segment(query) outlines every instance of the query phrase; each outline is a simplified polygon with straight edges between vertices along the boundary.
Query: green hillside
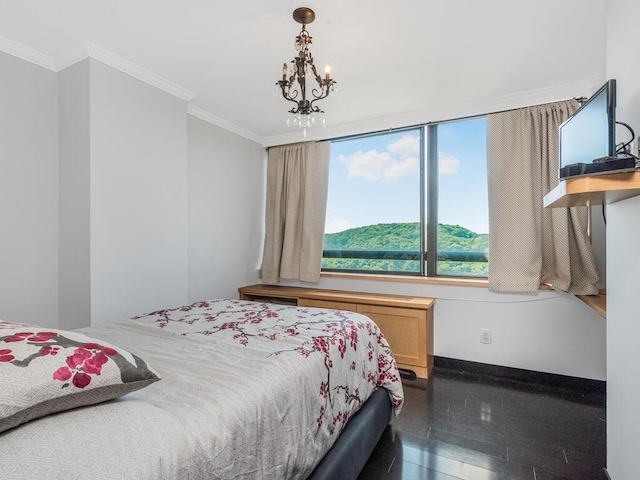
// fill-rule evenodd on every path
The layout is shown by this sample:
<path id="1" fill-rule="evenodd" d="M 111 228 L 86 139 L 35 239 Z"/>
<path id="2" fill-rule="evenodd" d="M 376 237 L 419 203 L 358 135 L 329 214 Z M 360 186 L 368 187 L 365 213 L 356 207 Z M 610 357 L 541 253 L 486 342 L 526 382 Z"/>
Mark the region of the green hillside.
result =
<path id="1" fill-rule="evenodd" d="M 338 233 L 324 234 L 324 250 L 411 251 L 420 252 L 420 224 L 416 223 L 401 223 L 379 224 L 349 229 Z M 458 225 L 438 224 L 438 250 L 441 255 L 447 252 L 488 252 L 488 234 L 478 234 Z M 374 259 L 325 258 L 323 262 L 322 268 L 356 270 L 370 270 L 408 272 L 419 272 L 419 260 Z M 487 276 L 489 266 L 484 262 L 439 260 L 438 265 L 438 274 L 445 275 L 476 276 Z"/>

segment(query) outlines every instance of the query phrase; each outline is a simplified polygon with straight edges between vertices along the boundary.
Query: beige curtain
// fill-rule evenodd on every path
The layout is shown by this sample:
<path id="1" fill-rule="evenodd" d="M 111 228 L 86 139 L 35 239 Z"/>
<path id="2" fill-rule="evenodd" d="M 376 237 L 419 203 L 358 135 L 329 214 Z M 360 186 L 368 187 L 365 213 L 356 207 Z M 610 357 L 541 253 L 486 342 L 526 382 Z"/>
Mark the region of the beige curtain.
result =
<path id="1" fill-rule="evenodd" d="M 535 292 L 541 283 L 549 284 L 555 289 L 580 294 L 597 294 L 598 279 L 592 247 L 587 233 L 588 207 L 543 209 L 543 196 L 558 184 L 559 125 L 578 109 L 577 101 L 571 100 L 487 115 L 487 147 L 489 206 L 489 285 L 492 290 L 506 292 Z"/>
<path id="2" fill-rule="evenodd" d="M 294 279 L 318 284 L 320 278 L 328 183 L 330 147 L 329 142 L 290 145 L 270 148 L 268 153 L 266 211 L 266 233 L 261 271 L 263 283 L 278 283 L 281 279 Z"/>

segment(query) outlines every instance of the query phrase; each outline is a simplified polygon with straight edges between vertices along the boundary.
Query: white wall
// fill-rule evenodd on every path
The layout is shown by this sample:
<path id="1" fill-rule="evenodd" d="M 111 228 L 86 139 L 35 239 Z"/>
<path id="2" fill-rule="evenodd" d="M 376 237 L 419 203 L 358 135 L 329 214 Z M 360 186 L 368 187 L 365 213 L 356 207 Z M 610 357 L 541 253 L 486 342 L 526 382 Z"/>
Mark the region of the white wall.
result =
<path id="1" fill-rule="evenodd" d="M 638 381 L 637 366 L 640 362 L 640 349 L 637 342 L 640 337 L 640 315 L 638 305 L 638 291 L 640 283 L 640 199 L 639 197 L 608 205 L 607 210 L 607 291 L 608 295 L 607 342 L 607 468 L 613 480 L 638 478 L 637 456 L 640 445 L 640 414 L 636 401 L 640 396 L 640 381 Z M 640 131 L 640 60 L 635 32 L 640 14 L 640 3 L 634 0 L 609 0 L 608 7 L 607 75 L 617 79 L 617 119 L 629 124 L 636 132 Z"/>
<path id="2" fill-rule="evenodd" d="M 0 320 L 33 323 L 55 328 L 58 321 L 58 126 L 57 79 L 53 72 L 0 52 Z"/>
<path id="3" fill-rule="evenodd" d="M 181 305 L 187 302 L 187 267 L 188 263 L 187 218 L 187 149 L 186 102 L 97 61 L 90 59 L 90 85 L 91 201 L 91 324 L 99 324 L 162 308 Z"/>
<path id="4" fill-rule="evenodd" d="M 257 267 L 261 251 L 265 198 L 265 153 L 263 148 L 258 144 L 191 116 L 188 116 L 188 145 L 189 251 L 189 302 L 214 298 L 237 298 L 237 287 L 258 282 Z"/>
<path id="5" fill-rule="evenodd" d="M 187 115 L 185 102 L 90 58 L 56 73 L 0 52 L 0 264 L 0 319 L 71 329 L 104 322 L 204 298 L 237 296 L 237 286 L 258 281 L 256 270 L 262 245 L 265 157 L 263 148 L 255 143 Z"/>
<path id="6" fill-rule="evenodd" d="M 483 363 L 598 380 L 604 380 L 606 376 L 605 320 L 572 295 L 544 290 L 534 294 L 510 294 L 490 292 L 488 288 L 359 280 L 324 277 L 318 286 L 323 288 L 365 292 L 423 296 L 436 298 L 434 310 L 434 355 Z M 483 327 L 492 330 L 492 344 L 480 344 L 480 331 Z"/>
<path id="7" fill-rule="evenodd" d="M 90 79 L 90 63 L 88 59 L 60 71 L 58 81 L 59 109 L 59 303 L 59 329 L 73 329 L 88 325 L 91 317 L 90 242 L 90 101 L 89 93 Z"/>

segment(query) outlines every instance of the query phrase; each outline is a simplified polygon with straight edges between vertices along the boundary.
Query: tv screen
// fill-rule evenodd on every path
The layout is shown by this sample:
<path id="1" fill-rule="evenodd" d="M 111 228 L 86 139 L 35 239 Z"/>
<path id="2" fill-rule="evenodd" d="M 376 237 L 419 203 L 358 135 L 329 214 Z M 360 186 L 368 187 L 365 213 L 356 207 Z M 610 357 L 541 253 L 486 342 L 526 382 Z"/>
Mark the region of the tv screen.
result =
<path id="1" fill-rule="evenodd" d="M 591 163 L 595 160 L 616 156 L 615 147 L 615 114 L 616 80 L 610 80 L 602 87 L 566 121 L 560 125 L 560 169 L 572 165 L 582 163 Z"/>

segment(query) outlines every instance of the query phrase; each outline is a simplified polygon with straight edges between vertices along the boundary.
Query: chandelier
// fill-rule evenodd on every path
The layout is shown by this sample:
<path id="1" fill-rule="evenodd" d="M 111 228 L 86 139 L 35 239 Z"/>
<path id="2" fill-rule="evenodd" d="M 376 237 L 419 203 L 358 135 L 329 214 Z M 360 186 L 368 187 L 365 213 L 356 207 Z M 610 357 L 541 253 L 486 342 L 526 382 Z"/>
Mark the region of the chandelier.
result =
<path id="1" fill-rule="evenodd" d="M 306 137 L 306 130 L 320 122 L 325 125 L 324 111 L 319 108 L 315 103 L 336 92 L 335 81 L 330 78 L 330 64 L 326 62 L 323 79 L 318 73 L 312 57 L 312 38 L 306 30 L 306 25 L 313 22 L 316 14 L 311 9 L 303 7 L 296 9 L 293 13 L 294 20 L 302 25 L 302 30 L 295 40 L 294 48 L 298 55 L 291 61 L 291 67 L 284 63 L 282 69 L 282 79 L 276 82 L 276 91 L 280 90 L 284 99 L 294 103 L 294 107 L 289 112 L 286 125 L 299 127 L 303 129 L 303 136 Z M 316 118 L 321 114 L 321 119 Z"/>

